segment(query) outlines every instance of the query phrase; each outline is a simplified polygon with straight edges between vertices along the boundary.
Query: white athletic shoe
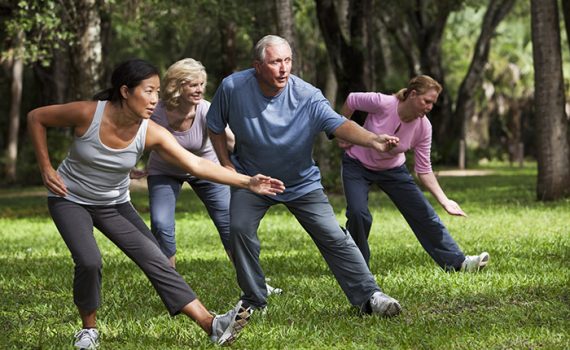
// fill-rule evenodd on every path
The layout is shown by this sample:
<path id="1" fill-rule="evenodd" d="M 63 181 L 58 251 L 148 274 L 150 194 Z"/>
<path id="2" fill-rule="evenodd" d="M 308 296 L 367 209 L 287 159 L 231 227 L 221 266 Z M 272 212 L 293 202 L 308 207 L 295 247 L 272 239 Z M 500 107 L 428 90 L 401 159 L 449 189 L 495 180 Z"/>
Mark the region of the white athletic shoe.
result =
<path id="1" fill-rule="evenodd" d="M 248 322 L 253 311 L 250 307 L 246 308 L 242 306 L 242 302 L 241 299 L 233 309 L 222 315 L 215 316 L 212 325 L 212 332 L 210 339 L 214 342 L 220 345 L 228 345 L 236 340 L 238 335 Z"/>
<path id="2" fill-rule="evenodd" d="M 282 289 L 273 287 L 266 283 L 267 294 L 268 296 L 273 295 L 278 295 L 282 293 L 283 291 Z"/>
<path id="3" fill-rule="evenodd" d="M 381 292 L 375 292 L 371 297 L 367 303 L 361 308 L 361 311 L 368 314 L 377 314 L 377 315 L 390 317 L 398 315 L 401 311 L 401 306 L 397 300 Z"/>
<path id="4" fill-rule="evenodd" d="M 461 265 L 460 271 L 465 272 L 477 272 L 482 269 L 488 264 L 490 257 L 489 253 L 484 252 L 479 255 L 471 256 L 467 256 Z"/>
<path id="5" fill-rule="evenodd" d="M 96 328 L 92 328 L 90 329 L 83 329 L 79 331 L 74 335 L 75 339 L 74 345 L 77 349 L 86 350 L 90 350 L 97 349 L 99 345 L 99 340 L 98 342 L 99 334 Z"/>

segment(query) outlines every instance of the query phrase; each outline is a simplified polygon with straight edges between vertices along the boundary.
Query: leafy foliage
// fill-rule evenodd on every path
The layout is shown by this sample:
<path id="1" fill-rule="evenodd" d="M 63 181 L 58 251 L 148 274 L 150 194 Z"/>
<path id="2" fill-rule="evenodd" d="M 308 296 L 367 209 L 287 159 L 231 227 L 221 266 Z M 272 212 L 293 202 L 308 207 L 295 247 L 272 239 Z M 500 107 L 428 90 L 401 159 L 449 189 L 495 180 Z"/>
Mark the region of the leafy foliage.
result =
<path id="1" fill-rule="evenodd" d="M 11 59 L 15 54 L 21 55 L 26 63 L 30 63 L 39 62 L 44 65 L 49 65 L 53 49 L 57 49 L 66 44 L 71 44 L 73 37 L 72 33 L 67 28 L 60 14 L 60 5 L 58 0 L 19 0 L 11 10 L 11 15 L 4 21 L 5 39 L 2 45 L 2 60 Z M 16 40 L 20 31 L 24 31 L 24 41 L 23 46 L 25 49 L 17 52 L 12 49 L 12 43 Z"/>

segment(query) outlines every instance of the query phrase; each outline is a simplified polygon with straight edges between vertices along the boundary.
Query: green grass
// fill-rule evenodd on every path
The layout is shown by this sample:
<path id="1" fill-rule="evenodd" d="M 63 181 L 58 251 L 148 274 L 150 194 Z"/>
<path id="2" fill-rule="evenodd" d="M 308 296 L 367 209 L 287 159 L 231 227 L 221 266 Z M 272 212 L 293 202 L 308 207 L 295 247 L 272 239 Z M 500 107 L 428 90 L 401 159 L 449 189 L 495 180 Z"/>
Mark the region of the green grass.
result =
<path id="1" fill-rule="evenodd" d="M 440 177 L 440 182 L 450 197 L 458 201 L 469 215 L 467 219 L 451 217 L 436 207 L 453 236 L 467 253 L 490 251 L 491 261 L 488 269 L 478 274 L 447 273 L 439 269 L 423 250 L 401 216 L 385 196 L 376 192 L 370 197 L 375 220 L 370 240 L 372 254 L 371 268 L 382 288 L 400 301 L 404 309 L 402 316 L 391 319 L 361 316 L 351 307 L 310 239 L 284 207 L 273 207 L 262 222 L 259 233 L 262 246 L 262 265 L 272 284 L 286 290 L 282 295 L 270 297 L 267 315 L 254 314 L 253 320 L 233 347 L 237 349 L 512 349 L 570 349 L 570 200 L 542 204 L 534 200 L 536 172 L 532 164 L 523 169 L 493 166 L 491 176 Z M 40 188 L 0 190 L 0 349 L 71 349 L 71 335 L 80 325 L 71 294 L 73 265 L 68 251 L 47 214 L 44 191 Z M 96 236 L 103 254 L 103 304 L 98 313 L 103 349 L 191 349 L 213 347 L 198 326 L 184 316 L 169 317 L 160 300 L 140 270 L 102 235 L 97 232 Z M 184 190 L 178 206 L 178 269 L 209 309 L 224 313 L 236 302 L 240 295 L 231 266 L 226 257 L 217 234 L 202 205 L 190 190 Z M 133 202 L 148 223 L 147 192 L 133 192 Z M 340 223 L 344 223 L 344 202 L 342 196 L 330 195 Z"/>

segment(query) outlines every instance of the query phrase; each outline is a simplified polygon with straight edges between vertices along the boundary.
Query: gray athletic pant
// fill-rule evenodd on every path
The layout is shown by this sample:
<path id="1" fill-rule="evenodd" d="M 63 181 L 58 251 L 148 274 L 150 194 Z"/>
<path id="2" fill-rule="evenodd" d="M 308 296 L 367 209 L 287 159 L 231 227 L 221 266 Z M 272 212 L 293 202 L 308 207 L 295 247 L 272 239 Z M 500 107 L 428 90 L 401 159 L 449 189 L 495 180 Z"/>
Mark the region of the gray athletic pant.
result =
<path id="1" fill-rule="evenodd" d="M 311 192 L 297 199 L 285 202 L 276 201 L 267 196 L 261 196 L 247 190 L 232 188 L 230 211 L 230 242 L 239 285 L 243 292 L 242 300 L 246 304 L 255 308 L 260 308 L 265 306 L 267 302 L 267 293 L 264 274 L 259 262 L 260 244 L 257 234 L 260 221 L 271 206 L 276 204 L 283 203 L 309 234 L 317 246 L 351 304 L 360 307 L 366 303 L 373 293 L 380 290 L 362 255 L 349 234 L 342 230 L 337 221 L 332 208 L 322 189 Z"/>
<path id="2" fill-rule="evenodd" d="M 158 293 L 171 315 L 176 315 L 186 305 L 196 299 L 196 295 L 174 268 L 170 266 L 169 261 L 160 249 L 156 240 L 144 222 L 133 207 L 130 202 L 115 205 L 103 206 L 82 205 L 57 197 L 48 197 L 48 208 L 55 224 L 71 253 L 75 265 L 74 286 L 74 301 L 78 308 L 85 311 L 91 311 L 97 309 L 100 303 L 102 261 L 100 252 L 93 234 L 93 227 L 97 228 L 142 269 Z M 125 280 L 130 277 L 125 275 Z"/>

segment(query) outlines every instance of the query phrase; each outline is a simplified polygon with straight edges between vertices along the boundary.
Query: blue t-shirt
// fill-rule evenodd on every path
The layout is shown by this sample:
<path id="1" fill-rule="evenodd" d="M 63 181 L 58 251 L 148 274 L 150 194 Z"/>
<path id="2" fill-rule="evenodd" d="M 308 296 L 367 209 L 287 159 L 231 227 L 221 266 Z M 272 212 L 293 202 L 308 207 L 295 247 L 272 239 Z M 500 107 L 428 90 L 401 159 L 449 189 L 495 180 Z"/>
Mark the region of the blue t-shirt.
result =
<path id="1" fill-rule="evenodd" d="M 207 115 L 207 124 L 209 129 L 216 134 L 223 133 L 227 124 L 235 135 L 235 147 L 231 159 L 238 172 L 250 175 L 262 174 L 282 180 L 286 187 L 285 192 L 272 198 L 281 201 L 289 201 L 322 187 L 320 180 L 320 172 L 312 158 L 312 149 L 316 135 L 324 130 L 329 136 L 347 119 L 335 112 L 319 90 L 296 76 L 290 75 L 287 85 L 277 96 L 267 97 L 262 94 L 255 76 L 255 69 L 248 69 L 231 75 L 225 78 L 217 90 Z"/>

